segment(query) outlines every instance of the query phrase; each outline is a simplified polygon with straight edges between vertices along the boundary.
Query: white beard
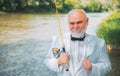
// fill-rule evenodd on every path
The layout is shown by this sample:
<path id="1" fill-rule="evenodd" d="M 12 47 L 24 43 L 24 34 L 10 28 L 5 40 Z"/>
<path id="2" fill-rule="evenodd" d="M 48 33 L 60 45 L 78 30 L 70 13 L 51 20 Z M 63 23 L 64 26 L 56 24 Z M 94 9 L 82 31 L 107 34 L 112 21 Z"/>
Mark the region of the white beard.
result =
<path id="1" fill-rule="evenodd" d="M 71 30 L 71 33 L 72 37 L 81 38 L 83 37 L 86 31 L 87 27 L 86 27 L 82 29 L 75 29 Z"/>

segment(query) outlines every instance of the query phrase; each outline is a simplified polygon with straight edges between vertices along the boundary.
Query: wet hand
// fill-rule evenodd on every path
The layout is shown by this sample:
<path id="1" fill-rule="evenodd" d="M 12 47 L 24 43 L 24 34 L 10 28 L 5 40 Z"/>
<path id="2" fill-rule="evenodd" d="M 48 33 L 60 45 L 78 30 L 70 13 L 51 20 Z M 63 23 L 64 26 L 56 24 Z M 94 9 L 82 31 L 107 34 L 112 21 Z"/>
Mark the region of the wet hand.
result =
<path id="1" fill-rule="evenodd" d="M 60 66 L 62 64 L 67 64 L 69 61 L 70 55 L 66 53 L 63 53 L 63 55 L 62 53 L 58 59 L 58 65 Z"/>
<path id="2" fill-rule="evenodd" d="M 89 71 L 93 70 L 92 69 L 92 65 L 90 61 L 90 60 L 85 58 L 84 60 L 83 58 L 82 64 L 85 69 Z"/>

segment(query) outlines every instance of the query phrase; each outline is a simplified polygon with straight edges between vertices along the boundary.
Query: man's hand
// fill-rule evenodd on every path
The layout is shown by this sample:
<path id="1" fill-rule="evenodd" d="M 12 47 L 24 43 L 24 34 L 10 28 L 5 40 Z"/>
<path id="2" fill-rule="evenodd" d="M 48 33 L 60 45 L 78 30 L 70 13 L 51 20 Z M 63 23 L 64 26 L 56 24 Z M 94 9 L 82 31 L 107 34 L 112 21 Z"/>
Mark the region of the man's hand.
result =
<path id="1" fill-rule="evenodd" d="M 58 65 L 60 66 L 62 64 L 68 64 L 70 56 L 68 55 L 70 54 L 63 53 L 63 55 L 62 53 L 58 59 Z"/>
<path id="2" fill-rule="evenodd" d="M 92 66 L 90 60 L 85 58 L 84 60 L 83 58 L 82 64 L 85 69 L 89 71 L 93 70 L 92 69 Z"/>

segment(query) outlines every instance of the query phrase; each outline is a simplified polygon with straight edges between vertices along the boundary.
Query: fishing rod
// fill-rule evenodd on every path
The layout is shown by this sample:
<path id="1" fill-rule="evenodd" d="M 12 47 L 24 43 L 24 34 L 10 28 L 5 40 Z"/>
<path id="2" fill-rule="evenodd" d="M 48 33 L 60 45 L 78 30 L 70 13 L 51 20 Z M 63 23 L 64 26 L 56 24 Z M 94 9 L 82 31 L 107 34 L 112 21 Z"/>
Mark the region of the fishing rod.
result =
<path id="1" fill-rule="evenodd" d="M 57 8 L 57 1 L 55 0 L 55 3 L 56 15 L 58 23 L 59 30 L 60 34 L 60 39 L 62 43 L 63 46 L 62 49 L 63 52 L 66 53 L 65 48 L 65 47 L 62 35 L 62 30 L 60 25 L 60 21 L 59 14 Z M 68 64 L 66 64 L 66 71 L 69 71 L 68 66 Z"/>

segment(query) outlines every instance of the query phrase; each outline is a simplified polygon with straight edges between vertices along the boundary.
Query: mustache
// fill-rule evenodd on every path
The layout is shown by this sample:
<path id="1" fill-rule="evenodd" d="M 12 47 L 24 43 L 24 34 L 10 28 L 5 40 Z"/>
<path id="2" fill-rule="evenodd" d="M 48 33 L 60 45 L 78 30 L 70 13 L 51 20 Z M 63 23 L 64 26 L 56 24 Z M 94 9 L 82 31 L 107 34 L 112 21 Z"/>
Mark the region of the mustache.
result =
<path id="1" fill-rule="evenodd" d="M 78 38 L 84 36 L 84 35 L 86 31 L 86 27 L 82 29 L 72 29 L 71 31 L 71 35 L 74 37 Z"/>
<path id="2" fill-rule="evenodd" d="M 82 29 L 72 29 L 71 32 L 77 32 L 75 33 L 79 32 L 77 33 L 82 32 L 86 31 L 87 27 L 86 27 Z"/>

